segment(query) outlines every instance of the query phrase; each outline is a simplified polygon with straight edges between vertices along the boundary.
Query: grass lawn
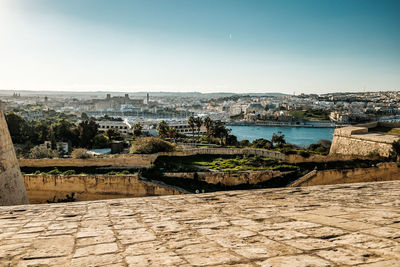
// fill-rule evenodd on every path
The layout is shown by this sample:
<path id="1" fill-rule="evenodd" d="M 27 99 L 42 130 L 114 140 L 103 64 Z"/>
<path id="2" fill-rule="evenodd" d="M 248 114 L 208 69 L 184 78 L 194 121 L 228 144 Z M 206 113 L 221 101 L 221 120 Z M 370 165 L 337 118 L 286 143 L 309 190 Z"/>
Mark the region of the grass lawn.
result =
<path id="1" fill-rule="evenodd" d="M 387 134 L 396 135 L 400 135 L 400 128 L 393 128 L 387 132 Z"/>
<path id="2" fill-rule="evenodd" d="M 293 165 L 283 163 L 276 159 L 242 155 L 233 156 L 227 155 L 195 155 L 197 156 L 179 157 L 159 157 L 155 163 L 156 167 L 163 171 L 170 172 L 183 172 L 215 170 L 222 171 L 236 171 L 259 170 L 279 170 L 283 171 L 298 170 L 299 168 Z"/>

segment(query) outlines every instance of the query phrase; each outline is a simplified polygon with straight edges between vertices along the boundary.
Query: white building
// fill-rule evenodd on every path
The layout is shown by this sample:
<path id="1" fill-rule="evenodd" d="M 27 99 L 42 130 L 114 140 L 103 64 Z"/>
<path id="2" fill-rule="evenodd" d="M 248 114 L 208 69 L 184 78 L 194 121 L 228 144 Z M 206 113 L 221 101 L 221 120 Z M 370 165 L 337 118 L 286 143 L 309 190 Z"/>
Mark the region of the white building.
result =
<path id="1" fill-rule="evenodd" d="M 105 132 L 110 129 L 113 129 L 118 131 L 122 134 L 127 134 L 131 133 L 131 128 L 132 128 L 130 124 L 124 121 L 96 121 L 97 124 L 99 124 L 99 131 L 101 131 Z"/>
<path id="2" fill-rule="evenodd" d="M 198 134 L 197 127 L 194 128 L 194 133 L 193 131 L 186 122 L 172 122 L 174 123 L 169 123 L 169 126 L 176 129 L 178 133 L 186 135 Z M 203 124 L 200 128 L 199 134 L 203 135 L 207 133 L 206 127 Z"/>

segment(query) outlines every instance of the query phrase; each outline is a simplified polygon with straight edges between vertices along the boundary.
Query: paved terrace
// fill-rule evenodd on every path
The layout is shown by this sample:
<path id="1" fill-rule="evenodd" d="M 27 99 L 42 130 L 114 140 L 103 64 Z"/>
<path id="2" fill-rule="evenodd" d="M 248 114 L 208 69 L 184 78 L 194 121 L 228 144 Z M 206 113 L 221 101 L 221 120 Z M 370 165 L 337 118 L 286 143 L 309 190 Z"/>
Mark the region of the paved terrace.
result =
<path id="1" fill-rule="evenodd" d="M 29 205 L 0 208 L 0 265 L 19 266 L 44 266 L 48 265 L 67 266 L 150 266 L 176 265 L 180 266 L 205 265 L 270 266 L 334 266 L 341 265 L 378 266 L 400 266 L 400 181 L 389 182 L 261 190 L 251 191 L 236 191 L 194 195 L 151 197 L 61 204 Z"/>

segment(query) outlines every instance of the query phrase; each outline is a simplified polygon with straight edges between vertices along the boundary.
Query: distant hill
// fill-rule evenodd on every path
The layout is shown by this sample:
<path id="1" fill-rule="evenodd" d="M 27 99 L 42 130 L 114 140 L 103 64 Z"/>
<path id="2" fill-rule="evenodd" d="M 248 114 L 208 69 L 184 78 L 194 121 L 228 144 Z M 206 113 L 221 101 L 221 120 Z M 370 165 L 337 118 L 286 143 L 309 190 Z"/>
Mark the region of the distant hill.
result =
<path id="1" fill-rule="evenodd" d="M 71 97 L 78 97 L 87 98 L 92 97 L 101 98 L 105 98 L 106 94 L 110 94 L 113 96 L 122 96 L 128 93 L 132 97 L 145 97 L 148 93 L 154 97 L 178 97 L 211 98 L 215 98 L 245 95 L 248 96 L 273 96 L 277 97 L 287 95 L 280 93 L 230 93 L 220 92 L 212 93 L 190 92 L 147 92 L 143 91 L 139 92 L 120 92 L 98 91 L 82 91 L 78 92 L 68 91 L 41 91 L 19 90 L 0 90 L 0 95 L 7 96 L 12 96 L 14 92 L 22 95 L 20 96 L 48 96 Z"/>

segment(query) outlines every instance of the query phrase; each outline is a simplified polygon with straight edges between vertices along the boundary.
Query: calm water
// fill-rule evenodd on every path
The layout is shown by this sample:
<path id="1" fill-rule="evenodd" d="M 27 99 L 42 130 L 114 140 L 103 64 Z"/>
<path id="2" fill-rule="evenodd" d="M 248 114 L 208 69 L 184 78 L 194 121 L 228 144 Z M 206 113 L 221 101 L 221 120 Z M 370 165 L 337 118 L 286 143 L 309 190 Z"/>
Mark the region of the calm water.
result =
<path id="1" fill-rule="evenodd" d="M 316 143 L 321 139 L 332 140 L 333 128 L 302 128 L 280 127 L 253 126 L 252 126 L 229 126 L 228 128 L 232 129 L 231 135 L 232 134 L 238 137 L 238 141 L 246 139 L 252 142 L 254 139 L 263 138 L 270 140 L 273 134 L 281 131 L 285 136 L 286 142 L 302 146 L 311 144 Z"/>

